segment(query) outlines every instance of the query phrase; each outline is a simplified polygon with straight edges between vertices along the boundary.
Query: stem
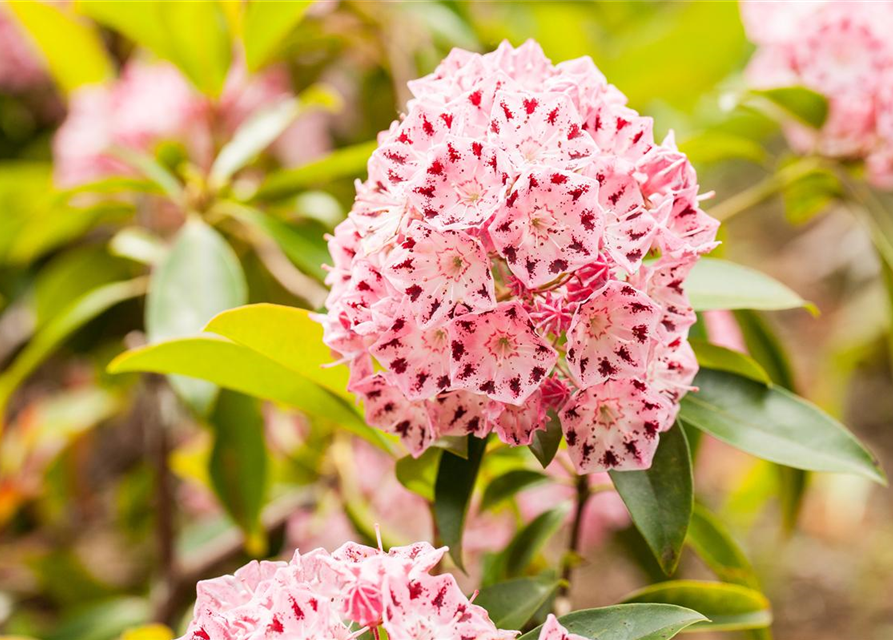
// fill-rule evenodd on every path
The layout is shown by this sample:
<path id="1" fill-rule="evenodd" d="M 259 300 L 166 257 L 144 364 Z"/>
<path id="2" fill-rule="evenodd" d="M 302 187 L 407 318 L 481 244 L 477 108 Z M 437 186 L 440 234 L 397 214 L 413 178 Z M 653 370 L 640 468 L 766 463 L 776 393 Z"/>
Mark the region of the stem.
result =
<path id="1" fill-rule="evenodd" d="M 570 610 L 569 596 L 570 586 L 574 566 L 579 555 L 580 538 L 582 529 L 583 513 L 591 494 L 587 475 L 578 475 L 576 482 L 576 499 L 574 516 L 567 551 L 562 562 L 562 569 L 561 578 L 563 582 L 556 600 L 556 609 L 560 607 Z M 568 611 L 558 611 L 559 615 Z"/>

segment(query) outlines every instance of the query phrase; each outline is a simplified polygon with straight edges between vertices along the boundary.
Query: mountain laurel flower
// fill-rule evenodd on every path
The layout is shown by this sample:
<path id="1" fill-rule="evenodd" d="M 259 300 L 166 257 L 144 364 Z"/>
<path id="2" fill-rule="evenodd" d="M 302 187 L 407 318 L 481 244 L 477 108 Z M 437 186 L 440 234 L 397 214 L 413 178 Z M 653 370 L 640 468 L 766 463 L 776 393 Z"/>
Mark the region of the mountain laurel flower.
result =
<path id="1" fill-rule="evenodd" d="M 662 144 L 654 141 L 652 121 L 626 106 L 624 94 L 608 83 L 589 57 L 553 65 L 534 41 L 515 48 L 506 43 L 484 56 L 455 48 L 432 74 L 408 84 L 414 95 L 404 115 L 381 134 L 350 214 L 328 240 L 332 256 L 326 314 L 320 316 L 326 344 L 352 369 L 349 388 L 364 404 L 368 423 L 400 437 L 410 454 L 417 456 L 443 436 L 492 433 L 511 446 L 527 445 L 547 424 L 550 412 L 560 418 L 572 461 L 580 473 L 649 467 L 661 433 L 673 426 L 681 397 L 689 390 L 698 367 L 686 339 L 695 317 L 684 291 L 685 276 L 700 256 L 714 248 L 718 222 L 702 211 L 696 173 L 670 134 Z M 358 594 L 357 606 L 375 616 L 380 603 Z"/>
<path id="2" fill-rule="evenodd" d="M 815 0 L 811 2 L 763 2 L 747 0 L 741 4 L 742 19 L 749 37 L 758 47 L 746 70 L 746 76 L 751 86 L 760 89 L 802 85 L 828 98 L 829 110 L 823 126 L 818 131 L 796 123 L 787 124 L 784 131 L 792 147 L 800 153 L 815 153 L 835 158 L 864 160 L 868 179 L 878 188 L 893 189 L 893 130 L 890 125 L 893 115 L 893 44 L 889 37 L 893 27 L 893 2 L 860 3 L 837 0 Z"/>

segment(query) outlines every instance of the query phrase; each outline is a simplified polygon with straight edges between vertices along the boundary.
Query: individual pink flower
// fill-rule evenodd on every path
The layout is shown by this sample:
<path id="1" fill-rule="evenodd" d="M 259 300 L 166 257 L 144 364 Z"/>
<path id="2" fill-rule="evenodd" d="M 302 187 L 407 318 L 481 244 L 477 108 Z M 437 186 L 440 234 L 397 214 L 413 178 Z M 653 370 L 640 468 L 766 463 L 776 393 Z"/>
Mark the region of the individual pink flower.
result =
<path id="1" fill-rule="evenodd" d="M 627 107 L 622 92 L 610 85 L 588 57 L 553 65 L 535 42 L 515 48 L 505 42 L 486 56 L 455 49 L 432 74 L 409 84 L 414 95 L 404 116 L 381 134 L 350 214 L 330 242 L 334 256 L 323 339 L 352 370 L 350 389 L 363 401 L 369 422 L 400 436 L 410 453 L 418 455 L 442 436 L 492 433 L 511 446 L 528 445 L 551 409 L 560 412 L 578 470 L 584 474 L 617 466 L 647 466 L 659 433 L 671 427 L 680 397 L 689 389 L 694 369 L 686 337 L 694 316 L 684 292 L 684 277 L 700 255 L 714 248 L 717 223 L 702 210 L 696 173 L 669 135 L 661 144 L 654 141 L 652 120 Z M 599 415 L 587 423 L 562 410 L 569 403 Z M 653 399 L 661 410 L 641 408 Z M 597 442 L 603 451 L 583 454 Z M 621 442 L 626 450 L 610 453 Z"/>

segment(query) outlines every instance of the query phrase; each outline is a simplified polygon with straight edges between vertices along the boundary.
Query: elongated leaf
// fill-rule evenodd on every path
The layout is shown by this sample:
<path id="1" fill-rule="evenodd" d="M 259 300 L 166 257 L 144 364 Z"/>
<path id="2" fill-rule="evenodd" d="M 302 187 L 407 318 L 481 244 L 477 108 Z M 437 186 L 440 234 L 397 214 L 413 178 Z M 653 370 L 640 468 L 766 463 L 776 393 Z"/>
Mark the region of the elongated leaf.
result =
<path id="1" fill-rule="evenodd" d="M 752 93 L 767 99 L 775 105 L 782 109 L 786 114 L 795 118 L 801 122 L 817 129 L 822 127 L 828 115 L 828 102 L 825 96 L 805 87 L 799 86 L 792 86 L 753 91 Z"/>
<path id="2" fill-rule="evenodd" d="M 332 364 L 331 350 L 322 342 L 323 328 L 319 323 L 311 319 L 307 310 L 287 306 L 262 303 L 235 308 L 218 314 L 205 326 L 205 330 L 225 337 L 254 351 L 302 375 L 332 392 L 353 402 L 355 397 L 347 391 L 349 372 L 346 366 L 326 366 Z"/>
<path id="3" fill-rule="evenodd" d="M 535 432 L 532 442 L 529 447 L 530 450 L 540 463 L 544 469 L 552 462 L 560 446 L 563 434 L 558 416 L 554 411 L 549 410 L 549 418 L 546 425 L 546 429 Z"/>
<path id="4" fill-rule="evenodd" d="M 280 200 L 293 196 L 310 187 L 325 183 L 339 178 L 352 177 L 360 178 L 365 174 L 367 161 L 377 146 L 375 141 L 364 143 L 339 149 L 321 158 L 302 166 L 271 174 L 252 199 L 265 201 Z"/>
<path id="5" fill-rule="evenodd" d="M 264 540 L 260 519 L 267 487 L 267 454 L 264 437 L 264 421 L 259 402 L 253 398 L 233 391 L 222 390 L 209 420 L 214 432 L 214 443 L 209 462 L 209 475 L 214 490 L 227 512 L 245 534 L 248 548 L 263 552 Z"/>
<path id="6" fill-rule="evenodd" d="M 662 569 L 669 576 L 676 570 L 685 540 L 693 507 L 693 478 L 690 454 L 683 429 L 678 424 L 660 436 L 660 442 L 650 469 L 638 471 L 610 471 L 610 476 L 617 490 L 627 507 L 634 523 L 645 539 Z"/>
<path id="7" fill-rule="evenodd" d="M 436 447 L 430 447 L 418 458 L 406 456 L 397 461 L 395 471 L 398 481 L 409 490 L 421 496 L 430 502 L 434 502 L 434 487 L 443 449 Z"/>
<path id="8" fill-rule="evenodd" d="M 44 325 L 43 329 L 38 332 L 7 369 L 0 376 L 0 426 L 2 426 L 2 415 L 12 393 L 62 342 L 87 323 L 115 305 L 143 294 L 147 287 L 147 281 L 144 277 L 132 280 L 103 285 L 79 297 Z"/>
<path id="9" fill-rule="evenodd" d="M 559 621 L 570 633 L 597 640 L 668 640 L 687 627 L 706 620 L 705 616 L 696 611 L 679 606 L 664 604 L 623 604 L 607 607 L 576 611 L 558 618 Z M 518 640 L 538 640 L 542 626 L 523 634 Z"/>
<path id="10" fill-rule="evenodd" d="M 498 575 L 511 578 L 521 576 L 552 536 L 556 534 L 567 520 L 571 507 L 570 503 L 566 502 L 539 515 L 518 532 L 503 552 L 500 553 L 496 565 Z"/>
<path id="11" fill-rule="evenodd" d="M 464 571 L 462 555 L 462 541 L 467 513 L 475 484 L 486 447 L 486 440 L 468 436 L 468 458 L 464 459 L 447 451 L 442 454 L 434 489 L 434 511 L 436 531 L 444 543 L 450 548 L 449 554 L 458 567 Z"/>
<path id="12" fill-rule="evenodd" d="M 124 353 L 110 363 L 109 372 L 114 373 L 141 371 L 168 374 L 177 374 L 206 380 L 220 386 L 260 398 L 282 403 L 310 414 L 337 423 L 390 453 L 390 441 L 378 430 L 368 427 L 352 405 L 344 399 L 333 394 L 300 374 L 281 365 L 248 348 L 210 334 L 159 343 Z"/>
<path id="13" fill-rule="evenodd" d="M 697 167 L 728 160 L 744 160 L 758 164 L 764 163 L 767 159 L 768 155 L 763 145 L 749 138 L 717 130 L 709 130 L 680 143 L 680 148 Z"/>
<path id="14" fill-rule="evenodd" d="M 300 22 L 311 2 L 299 0 L 287 2 L 279 2 L 267 0 L 254 0 L 245 6 L 245 11 L 242 37 L 245 49 L 246 63 L 250 71 L 256 71 L 271 60 L 291 30 Z"/>
<path id="15" fill-rule="evenodd" d="M 768 374 L 757 362 L 745 354 L 710 343 L 704 340 L 691 338 L 689 341 L 694 351 L 700 366 L 730 372 L 767 384 L 771 382 Z"/>
<path id="16" fill-rule="evenodd" d="M 181 228 L 171 249 L 153 272 L 146 305 L 146 329 L 150 343 L 197 334 L 209 320 L 222 311 L 245 303 L 247 298 L 247 287 L 240 263 L 232 250 L 219 233 L 197 218 L 192 218 Z M 170 382 L 178 393 L 199 415 L 206 415 L 210 409 L 216 394 L 216 388 L 206 382 L 173 377 Z"/>
<path id="17" fill-rule="evenodd" d="M 701 505 L 695 505 L 686 541 L 721 581 L 757 589 L 761 587 L 752 566 L 744 553 L 719 520 L 707 509 Z"/>
<path id="18" fill-rule="evenodd" d="M 561 584 L 561 581 L 546 577 L 525 577 L 498 583 L 482 589 L 474 603 L 486 609 L 497 628 L 504 629 L 519 629 L 524 627 L 527 623 L 548 600 Z"/>
<path id="19" fill-rule="evenodd" d="M 786 286 L 774 279 L 750 268 L 723 260 L 708 258 L 703 258 L 696 263 L 685 282 L 685 290 L 695 311 L 703 311 L 721 309 L 741 309 L 776 310 L 803 307 L 811 307 L 811 305 Z"/>
<path id="20" fill-rule="evenodd" d="M 764 628 L 772 623 L 771 605 L 759 591 L 739 585 L 724 583 L 689 580 L 665 582 L 650 586 L 635 592 L 624 599 L 628 603 L 660 603 L 673 604 L 695 610 L 706 616 L 710 620 L 697 623 L 693 628 L 708 630 L 736 630 Z"/>
<path id="21" fill-rule="evenodd" d="M 90 25 L 79 20 L 63 7 L 43 2 L 10 2 L 5 5 L 11 9 L 41 50 L 50 72 L 57 83 L 64 91 L 69 92 L 81 86 L 105 81 L 113 76 L 113 66 L 99 35 Z"/>
<path id="22" fill-rule="evenodd" d="M 548 481 L 549 477 L 545 474 L 540 472 L 526 469 L 514 469 L 494 479 L 486 487 L 480 507 L 481 512 L 492 509 L 527 488 Z"/>
<path id="23" fill-rule="evenodd" d="M 728 372 L 701 369 L 693 384 L 700 389 L 686 395 L 681 404 L 680 418 L 687 423 L 733 446 L 758 457 L 799 469 L 858 474 L 885 485 L 886 479 L 876 460 L 843 425 L 814 405 L 778 386 L 763 384 Z"/>

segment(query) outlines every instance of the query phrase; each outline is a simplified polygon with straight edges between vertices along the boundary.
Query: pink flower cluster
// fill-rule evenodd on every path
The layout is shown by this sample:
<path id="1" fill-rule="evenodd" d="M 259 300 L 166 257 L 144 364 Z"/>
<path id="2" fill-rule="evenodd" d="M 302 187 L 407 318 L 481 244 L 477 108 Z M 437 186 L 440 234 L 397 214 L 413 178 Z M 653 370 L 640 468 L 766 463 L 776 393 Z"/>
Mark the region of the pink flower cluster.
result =
<path id="1" fill-rule="evenodd" d="M 36 87 L 42 87 L 48 85 L 48 77 L 44 64 L 33 43 L 29 41 L 22 28 L 11 14 L 9 8 L 0 4 L 0 91 L 15 93 L 23 92 Z"/>
<path id="2" fill-rule="evenodd" d="M 880 188 L 893 189 L 893 42 L 888 35 L 893 32 L 893 2 L 849 2 L 830 0 L 806 2 L 764 2 L 748 0 L 741 3 L 742 16 L 748 35 L 759 46 L 746 71 L 749 83 L 758 89 L 801 85 L 825 95 L 829 102 L 829 116 L 819 132 L 792 123 L 785 129 L 791 145 L 799 152 L 851 159 L 864 159 L 870 180 Z"/>
<path id="3" fill-rule="evenodd" d="M 196 165 L 207 169 L 219 145 L 227 141 L 238 127 L 258 110 L 292 95 L 291 83 L 286 68 L 273 66 L 259 75 L 249 75 L 243 64 L 237 60 L 232 66 L 221 96 L 214 102 L 198 92 L 176 67 L 168 63 L 146 61 L 138 58 L 128 61 L 117 79 L 111 83 L 82 87 L 70 96 L 68 117 L 57 132 L 53 142 L 55 177 L 59 185 L 69 187 L 97 180 L 109 176 L 129 173 L 129 169 L 110 152 L 116 145 L 151 154 L 160 142 L 173 142 L 181 145 Z M 273 151 L 284 165 L 305 159 L 305 152 L 322 151 L 318 133 L 325 130 L 318 121 L 309 121 L 306 116 L 298 120 L 274 145 Z M 303 137 L 300 153 L 295 154 L 294 137 Z M 308 130 L 301 122 L 315 125 Z"/>
<path id="4" fill-rule="evenodd" d="M 422 541 L 409 546 L 392 548 L 389 552 L 349 542 L 330 554 L 319 548 L 303 556 L 297 551 L 290 562 L 252 562 L 230 575 L 198 583 L 194 616 L 182 640 L 263 640 L 283 638 L 294 640 L 348 640 L 357 637 L 370 628 L 382 627 L 393 640 L 417 640 L 421 638 L 499 640 L 512 640 L 518 632 L 498 630 L 484 609 L 472 603 L 460 589 L 451 574 L 431 575 L 430 571 L 438 564 L 446 549 L 435 549 Z M 567 633 L 551 615 L 540 636 L 540 640 L 563 640 Z"/>
<path id="5" fill-rule="evenodd" d="M 552 65 L 533 40 L 516 49 L 506 43 L 486 56 L 455 49 L 431 75 L 409 83 L 414 96 L 406 115 L 381 134 L 351 213 L 330 238 L 332 262 L 324 341 L 351 366 L 350 390 L 363 399 L 368 423 L 399 435 L 412 455 L 418 455 L 442 436 L 496 432 L 502 441 L 525 446 L 546 423 L 548 410 L 558 411 L 573 462 L 580 472 L 649 467 L 659 434 L 673 425 L 680 397 L 687 391 L 698 367 L 685 336 L 695 317 L 683 291 L 682 282 L 699 255 L 713 248 L 718 223 L 701 210 L 695 171 L 669 138 L 659 145 L 653 140 L 651 120 L 637 114 L 587 57 Z"/>

